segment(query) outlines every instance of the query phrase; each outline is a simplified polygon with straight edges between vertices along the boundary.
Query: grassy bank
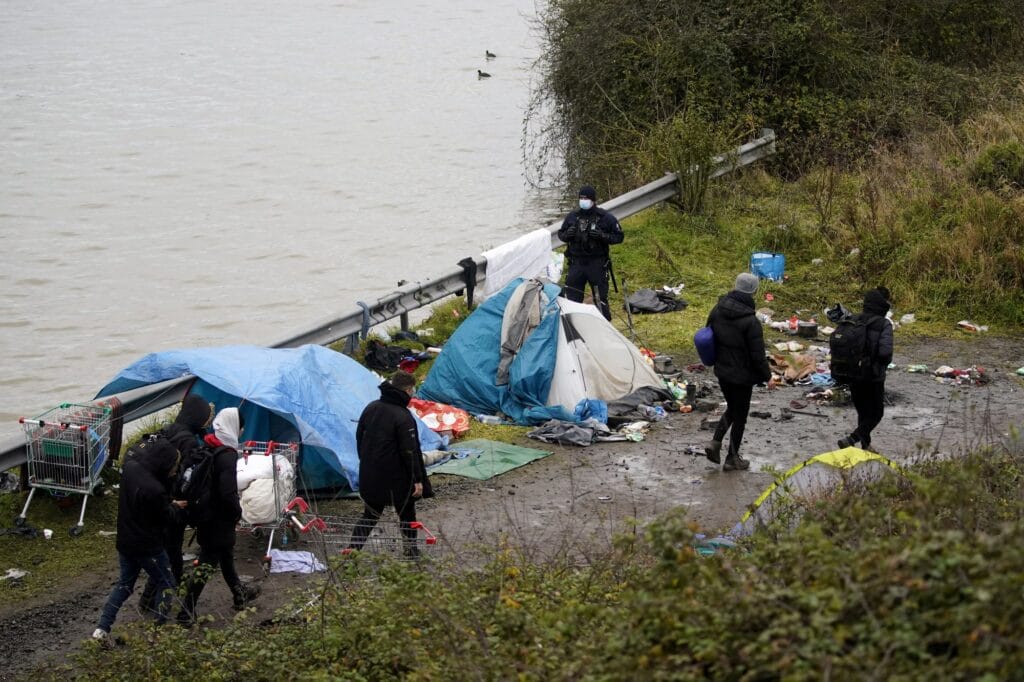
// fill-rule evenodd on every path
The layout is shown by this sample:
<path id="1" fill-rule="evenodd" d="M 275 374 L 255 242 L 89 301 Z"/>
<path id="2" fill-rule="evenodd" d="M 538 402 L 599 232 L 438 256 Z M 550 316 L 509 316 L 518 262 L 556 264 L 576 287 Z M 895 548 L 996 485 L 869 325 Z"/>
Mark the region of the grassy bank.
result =
<path id="1" fill-rule="evenodd" d="M 866 289 L 883 284 L 892 290 L 896 316 L 914 312 L 918 322 L 901 330 L 902 334 L 957 335 L 956 322 L 964 318 L 989 326 L 990 334 L 1019 335 L 1024 325 L 1024 196 L 1006 171 L 995 184 L 983 180 L 993 151 L 1024 142 L 1024 109 L 1014 108 L 1000 112 L 991 112 L 958 126 L 873 156 L 858 171 L 823 166 L 791 182 L 755 167 L 711 185 L 704 215 L 691 215 L 666 205 L 625 221 L 626 242 L 612 250 L 617 274 L 631 289 L 685 283 L 690 308 L 682 314 L 633 317 L 639 341 L 667 351 L 690 351 L 692 334 L 701 325 L 717 297 L 729 289 L 736 273 L 747 268 L 752 251 L 776 251 L 786 255 L 786 283 L 763 282 L 758 294 L 759 304 L 774 309 L 777 319 L 799 313 L 805 318 L 839 301 L 856 310 Z M 627 329 L 621 294 L 614 298 L 617 327 Z M 775 301 L 763 300 L 770 292 Z"/>

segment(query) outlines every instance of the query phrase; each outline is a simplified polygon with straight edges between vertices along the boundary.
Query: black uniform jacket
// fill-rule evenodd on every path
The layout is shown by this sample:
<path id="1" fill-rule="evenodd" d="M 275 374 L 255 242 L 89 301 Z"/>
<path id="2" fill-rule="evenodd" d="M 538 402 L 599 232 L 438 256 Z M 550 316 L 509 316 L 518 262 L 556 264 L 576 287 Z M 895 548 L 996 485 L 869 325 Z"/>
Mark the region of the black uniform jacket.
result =
<path id="1" fill-rule="evenodd" d="M 558 238 L 567 244 L 566 256 L 570 259 L 589 258 L 609 258 L 609 245 L 621 243 L 625 238 L 618 221 L 614 215 L 603 209 L 595 207 L 587 211 L 578 209 L 568 214 L 558 232 Z"/>

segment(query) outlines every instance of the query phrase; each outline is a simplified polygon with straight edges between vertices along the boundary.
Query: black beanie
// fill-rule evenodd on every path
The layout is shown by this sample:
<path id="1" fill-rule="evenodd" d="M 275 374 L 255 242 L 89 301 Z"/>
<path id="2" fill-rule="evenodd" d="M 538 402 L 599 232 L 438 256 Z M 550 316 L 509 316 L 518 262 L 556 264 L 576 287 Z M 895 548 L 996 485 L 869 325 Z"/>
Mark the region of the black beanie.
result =
<path id="1" fill-rule="evenodd" d="M 865 312 L 883 316 L 889 311 L 890 307 L 888 300 L 888 289 L 880 286 L 879 288 L 870 290 L 865 294 L 863 308 Z"/>
<path id="2" fill-rule="evenodd" d="M 588 198 L 596 202 L 596 191 L 594 187 L 587 185 L 584 186 L 579 189 L 579 196 Z"/>
<path id="3" fill-rule="evenodd" d="M 192 432 L 197 434 L 202 433 L 211 422 L 214 412 L 214 406 L 196 394 L 190 394 L 183 400 L 181 409 L 175 420 L 176 424 L 184 425 Z"/>

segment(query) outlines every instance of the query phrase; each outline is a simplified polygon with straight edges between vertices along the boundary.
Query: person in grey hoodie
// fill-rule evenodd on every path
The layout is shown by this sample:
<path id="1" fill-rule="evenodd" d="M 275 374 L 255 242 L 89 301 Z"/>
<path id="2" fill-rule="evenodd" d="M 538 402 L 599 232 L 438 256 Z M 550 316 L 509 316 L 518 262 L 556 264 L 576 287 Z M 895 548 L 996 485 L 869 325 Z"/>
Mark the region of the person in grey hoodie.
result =
<path id="1" fill-rule="evenodd" d="M 754 385 L 768 381 L 769 391 L 775 386 L 766 356 L 762 327 L 755 315 L 755 304 L 752 296 L 758 288 L 758 277 L 745 271 L 737 276 L 733 290 L 721 297 L 709 315 L 706 325 L 713 330 L 716 357 L 714 370 L 728 407 L 719 422 L 711 442 L 706 448 L 706 456 L 714 464 L 720 463 L 720 452 L 726 434 L 730 433 L 729 447 L 723 467 L 724 471 L 749 469 L 750 463 L 739 454 L 748 414 Z"/>

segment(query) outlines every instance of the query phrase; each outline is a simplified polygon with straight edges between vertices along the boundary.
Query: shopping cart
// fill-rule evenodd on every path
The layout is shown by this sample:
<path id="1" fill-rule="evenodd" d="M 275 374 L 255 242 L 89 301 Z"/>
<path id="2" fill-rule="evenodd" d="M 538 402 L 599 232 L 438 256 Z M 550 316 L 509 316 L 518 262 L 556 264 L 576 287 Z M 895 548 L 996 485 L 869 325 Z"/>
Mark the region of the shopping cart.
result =
<path id="1" fill-rule="evenodd" d="M 21 514 L 15 521 L 17 526 L 25 525 L 27 512 L 37 488 L 47 490 L 57 497 L 75 493 L 84 494 L 78 524 L 68 530 L 72 537 L 80 535 L 84 526 L 84 516 L 88 498 L 101 485 L 101 473 L 108 457 L 112 407 L 65 403 L 32 419 L 19 418 L 26 434 L 28 479 L 31 489 Z"/>
<path id="2" fill-rule="evenodd" d="M 319 516 L 319 523 L 314 526 L 317 532 L 311 534 L 310 541 L 318 544 L 317 548 L 324 557 L 352 555 L 356 550 L 370 555 L 408 561 L 434 556 L 438 548 L 438 538 L 420 521 L 409 523 L 410 534 L 403 533 L 402 524 L 393 511 L 386 511 L 369 532 L 361 547 L 359 541 L 353 542 L 354 533 L 362 523 L 361 517 Z"/>
<path id="3" fill-rule="evenodd" d="M 240 495 L 243 512 L 240 530 L 248 532 L 258 538 L 268 535 L 267 547 L 263 559 L 265 570 L 269 570 L 270 554 L 276 532 L 281 531 L 281 544 L 297 541 L 299 533 L 308 531 L 309 526 L 296 518 L 309 508 L 301 497 L 296 497 L 296 481 L 299 463 L 299 443 L 249 441 L 242 444 L 239 453 L 240 459 L 239 476 L 244 477 L 250 466 L 261 474 L 251 481 L 247 481 Z M 250 462 L 250 458 L 270 458 L 262 461 L 257 459 Z"/>

